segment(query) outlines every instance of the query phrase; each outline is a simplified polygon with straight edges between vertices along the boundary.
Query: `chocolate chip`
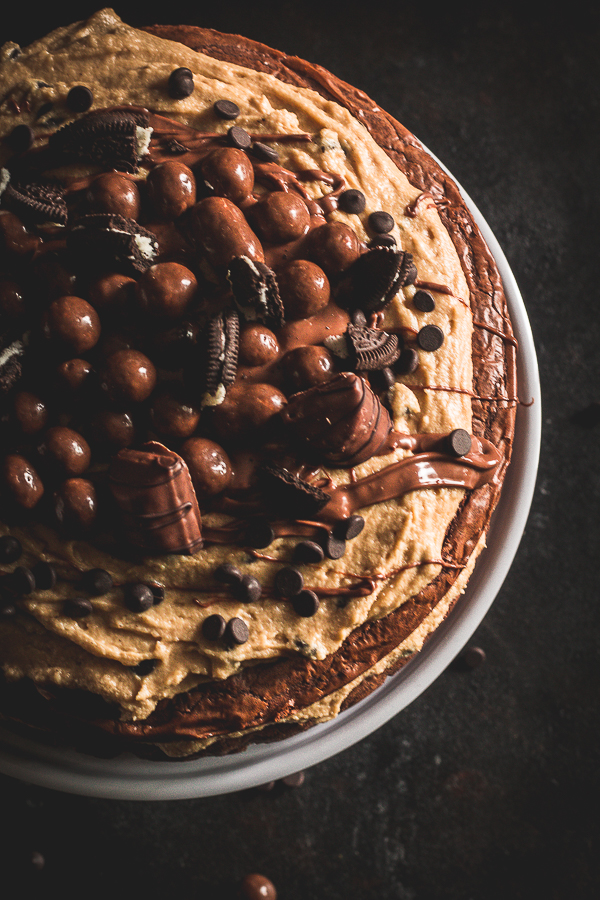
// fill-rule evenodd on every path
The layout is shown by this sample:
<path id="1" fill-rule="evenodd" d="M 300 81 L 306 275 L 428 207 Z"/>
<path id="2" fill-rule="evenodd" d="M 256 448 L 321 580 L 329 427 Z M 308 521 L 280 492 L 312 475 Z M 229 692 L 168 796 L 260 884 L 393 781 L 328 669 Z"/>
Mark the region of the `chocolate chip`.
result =
<path id="1" fill-rule="evenodd" d="M 279 154 L 276 149 L 264 143 L 255 141 L 252 144 L 250 148 L 250 153 L 258 160 L 266 162 L 275 162 L 279 160 Z"/>
<path id="2" fill-rule="evenodd" d="M 63 605 L 63 613 L 68 617 L 74 619 L 78 619 L 87 617 L 93 612 L 93 608 L 90 599 L 78 597 L 76 598 L 68 598 Z"/>
<path id="3" fill-rule="evenodd" d="M 418 290 L 413 297 L 413 303 L 416 309 L 422 312 L 432 312 L 435 308 L 435 301 L 432 295 L 428 291 L 422 290 Z"/>
<path id="4" fill-rule="evenodd" d="M 141 583 L 133 583 L 126 586 L 125 591 L 125 604 L 130 611 L 135 612 L 143 612 L 153 606 L 154 600 L 151 589 L 145 584 Z"/>
<path id="5" fill-rule="evenodd" d="M 465 649 L 462 655 L 462 660 L 468 669 L 475 669 L 487 660 L 485 652 L 482 648 L 476 646 L 472 646 Z"/>
<path id="6" fill-rule="evenodd" d="M 460 428 L 452 431 L 448 436 L 446 440 L 446 445 L 449 453 L 454 456 L 459 457 L 464 456 L 470 452 L 472 444 L 472 440 L 471 435 L 465 430 Z"/>
<path id="7" fill-rule="evenodd" d="M 46 590 L 51 589 L 56 585 L 57 579 L 56 569 L 49 563 L 45 561 L 40 561 L 34 565 L 32 570 L 34 575 L 35 583 L 35 588 L 41 590 Z"/>
<path id="8" fill-rule="evenodd" d="M 15 593 L 21 596 L 28 595 L 34 591 L 36 587 L 35 575 L 29 567 L 19 566 L 10 574 L 10 586 Z"/>
<path id="9" fill-rule="evenodd" d="M 254 602 L 258 600 L 262 593 L 262 586 L 256 577 L 245 573 L 239 581 L 232 585 L 232 589 L 235 596 L 238 601 L 244 603 Z"/>
<path id="10" fill-rule="evenodd" d="M 136 666 L 131 667 L 131 670 L 136 674 L 142 677 L 146 676 L 152 673 L 158 664 L 160 660 L 153 658 L 140 661 Z"/>
<path id="11" fill-rule="evenodd" d="M 395 224 L 393 216 L 385 211 L 380 210 L 371 213 L 368 218 L 368 224 L 371 230 L 379 234 L 385 234 L 391 231 Z"/>
<path id="12" fill-rule="evenodd" d="M 286 597 L 292 597 L 299 594 L 302 590 L 304 585 L 304 580 L 300 571 L 293 566 L 287 566 L 277 571 L 274 582 L 276 592 L 281 596 Z"/>
<path id="13" fill-rule="evenodd" d="M 5 564 L 9 564 L 16 561 L 22 555 L 22 545 L 18 539 L 10 535 L 3 535 L 0 539 L 0 563 Z"/>
<path id="14" fill-rule="evenodd" d="M 313 616 L 319 608 L 320 604 L 317 594 L 310 590 L 304 589 L 290 599 L 293 607 L 297 615 L 307 618 Z"/>
<path id="15" fill-rule="evenodd" d="M 217 567 L 214 573 L 214 576 L 219 582 L 231 585 L 237 584 L 242 579 L 243 575 L 239 568 L 230 563 L 224 563 Z"/>
<path id="16" fill-rule="evenodd" d="M 344 191 L 339 195 L 338 202 L 339 209 L 344 212 L 354 214 L 358 214 L 364 211 L 366 204 L 365 196 L 360 190 L 354 189 L 349 189 Z"/>
<path id="17" fill-rule="evenodd" d="M 228 143 L 235 148 L 245 150 L 249 149 L 252 143 L 252 140 L 250 136 L 244 129 L 239 126 L 233 126 L 228 130 L 227 135 Z"/>
<path id="18" fill-rule="evenodd" d="M 302 770 L 298 772 L 289 774 L 280 780 L 288 787 L 299 787 L 304 783 L 305 779 L 305 774 Z"/>
<path id="19" fill-rule="evenodd" d="M 168 95 L 174 99 L 183 99 L 191 95 L 194 89 L 194 81 L 193 74 L 189 68 L 185 67 L 179 67 L 172 71 L 168 80 Z"/>
<path id="20" fill-rule="evenodd" d="M 250 873 L 244 877 L 240 885 L 240 893 L 239 891 L 240 900 L 277 900 L 277 892 L 273 883 L 266 877 L 258 873 Z"/>
<path id="21" fill-rule="evenodd" d="M 426 351 L 436 351 L 441 347 L 444 341 L 444 334 L 441 328 L 436 325 L 425 325 L 419 332 L 417 336 L 417 342 L 420 348 Z"/>
<path id="22" fill-rule="evenodd" d="M 295 547 L 293 557 L 295 563 L 316 563 L 321 562 L 324 558 L 324 551 L 320 544 L 307 540 L 299 542 Z"/>
<path id="23" fill-rule="evenodd" d="M 345 519 L 341 520 L 335 524 L 333 531 L 336 538 L 343 541 L 351 540 L 358 536 L 364 528 L 365 522 L 363 517 L 359 515 L 352 515 Z"/>
<path id="24" fill-rule="evenodd" d="M 401 352 L 399 357 L 394 366 L 395 371 L 399 374 L 403 375 L 413 373 L 418 368 L 419 362 L 418 352 L 412 348 L 404 348 Z"/>
<path id="25" fill-rule="evenodd" d="M 91 108 L 93 101 L 93 96 L 92 92 L 87 86 L 81 85 L 76 85 L 67 93 L 66 103 L 67 107 L 74 112 L 85 112 Z"/>
<path id="26" fill-rule="evenodd" d="M 263 549 L 269 546 L 275 538 L 275 534 L 273 529 L 267 520 L 257 519 L 249 526 L 246 532 L 245 540 L 248 545 L 256 549 Z"/>
<path id="27" fill-rule="evenodd" d="M 240 108 L 235 102 L 225 99 L 219 99 L 213 105 L 213 109 L 216 115 L 220 118 L 228 120 L 232 120 L 236 118 L 240 115 Z"/>
<path id="28" fill-rule="evenodd" d="M 34 131 L 27 125 L 21 124 L 16 126 L 7 136 L 6 140 L 11 150 L 16 153 L 23 153 L 28 150 L 32 146 L 34 138 Z"/>
<path id="29" fill-rule="evenodd" d="M 322 546 L 326 557 L 330 559 L 341 559 L 345 553 L 346 547 L 345 541 L 338 538 L 332 533 L 328 533 L 326 537 L 323 538 L 322 542 Z"/>
<path id="30" fill-rule="evenodd" d="M 106 571 L 100 568 L 94 568 L 84 573 L 81 580 L 81 585 L 86 592 L 94 596 L 99 596 L 106 593 L 112 589 L 113 585 L 113 580 L 110 574 Z"/>
<path id="31" fill-rule="evenodd" d="M 226 643 L 232 646 L 245 643 L 249 637 L 249 628 L 245 621 L 238 617 L 234 617 L 227 622 L 224 635 Z"/>
<path id="32" fill-rule="evenodd" d="M 220 640 L 224 635 L 226 627 L 226 621 L 223 616 L 217 614 L 213 614 L 204 619 L 202 626 L 202 634 L 206 640 L 213 642 Z"/>
<path id="33" fill-rule="evenodd" d="M 395 383 L 395 377 L 392 370 L 388 365 L 382 369 L 378 370 L 374 370 L 368 373 L 371 386 L 378 390 L 385 391 L 389 390 Z"/>

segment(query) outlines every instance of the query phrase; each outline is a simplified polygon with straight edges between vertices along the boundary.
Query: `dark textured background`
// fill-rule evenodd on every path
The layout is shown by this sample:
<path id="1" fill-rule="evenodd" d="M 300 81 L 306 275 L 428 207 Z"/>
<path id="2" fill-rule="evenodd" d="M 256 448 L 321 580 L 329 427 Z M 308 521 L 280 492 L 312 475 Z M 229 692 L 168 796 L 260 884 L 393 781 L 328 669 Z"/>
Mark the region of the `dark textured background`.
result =
<path id="1" fill-rule="evenodd" d="M 7 898 L 39 898 L 56 889 L 62 898 L 229 898 L 238 879 L 251 870 L 267 874 L 278 887 L 280 900 L 507 900 L 580 900 L 600 897 L 599 786 L 599 591 L 595 565 L 600 554 L 598 450 L 600 425 L 588 429 L 572 418 L 593 400 L 599 400 L 600 180 L 598 150 L 600 131 L 600 16 L 591 3 L 583 13 L 572 4 L 541 13 L 521 4 L 499 3 L 492 14 L 474 5 L 448 4 L 442 14 L 433 4 L 367 3 L 355 10 L 350 3 L 176 4 L 159 15 L 146 5 L 114 2 L 115 9 L 129 24 L 190 23 L 238 32 L 324 66 L 364 90 L 417 135 L 444 162 L 473 198 L 501 243 L 523 294 L 536 342 L 542 383 L 544 444 L 530 519 L 512 570 L 472 643 L 485 649 L 486 663 L 469 672 L 453 665 L 409 708 L 361 743 L 306 772 L 303 786 L 192 801 L 130 802 L 74 797 L 0 778 L 2 821 L 6 827 L 0 846 L 0 894 Z M 58 3 L 4 13 L 0 37 L 26 44 L 55 26 L 81 18 L 102 4 L 79 3 L 75 9 Z"/>

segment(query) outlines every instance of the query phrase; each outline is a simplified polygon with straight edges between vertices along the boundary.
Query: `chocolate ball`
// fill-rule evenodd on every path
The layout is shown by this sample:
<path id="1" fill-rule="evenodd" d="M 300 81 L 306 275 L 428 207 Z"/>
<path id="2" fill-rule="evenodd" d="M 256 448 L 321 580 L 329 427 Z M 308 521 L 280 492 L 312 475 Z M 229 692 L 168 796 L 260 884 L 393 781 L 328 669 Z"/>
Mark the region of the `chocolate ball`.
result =
<path id="1" fill-rule="evenodd" d="M 82 475 L 88 468 L 91 461 L 91 451 L 89 445 L 83 436 L 76 431 L 66 426 L 56 425 L 47 430 L 38 449 L 39 456 L 52 468 L 64 477 L 72 477 Z"/>
<path id="2" fill-rule="evenodd" d="M 0 215 L 0 254 L 22 258 L 32 255 L 41 243 L 41 239 L 29 232 L 19 218 L 12 212 L 1 210 Z"/>
<path id="3" fill-rule="evenodd" d="M 269 422 L 282 410 L 286 403 L 285 395 L 272 385 L 261 383 L 246 384 L 239 382 L 233 384 L 227 391 L 224 401 L 213 409 L 213 425 L 217 437 L 225 442 L 242 438 L 260 438 L 260 433 Z"/>
<path id="4" fill-rule="evenodd" d="M 232 477 L 232 467 L 228 456 L 223 448 L 215 442 L 202 437 L 190 437 L 181 447 L 180 454 L 188 466 L 194 487 L 200 500 L 212 497 L 220 493 L 228 487 Z"/>
<path id="5" fill-rule="evenodd" d="M 197 428 L 200 417 L 200 410 L 189 402 L 180 389 L 165 386 L 158 391 L 153 399 L 150 412 L 152 427 L 162 436 L 177 439 L 189 438 Z"/>
<path id="6" fill-rule="evenodd" d="M 360 246 L 358 237 L 351 227 L 341 222 L 328 222 L 311 230 L 306 241 L 306 251 L 309 258 L 320 266 L 329 277 L 340 275 L 357 259 L 360 253 Z"/>
<path id="7" fill-rule="evenodd" d="M 53 496 L 54 512 L 59 524 L 70 531 L 87 530 L 93 526 L 97 518 L 97 497 L 95 487 L 91 481 L 81 478 L 71 478 L 64 481 Z"/>
<path id="8" fill-rule="evenodd" d="M 154 212 L 163 220 L 173 220 L 177 218 L 196 202 L 196 184 L 195 177 L 191 169 L 181 162 L 168 160 L 155 166 L 150 171 L 146 180 L 146 187 L 147 195 Z"/>
<path id="9" fill-rule="evenodd" d="M 324 271 L 316 264 L 307 260 L 299 259 L 288 263 L 277 275 L 280 294 L 285 310 L 287 319 L 302 319 L 316 314 L 328 304 L 330 297 L 330 283 Z"/>
<path id="10" fill-rule="evenodd" d="M 14 398 L 14 413 L 18 424 L 22 432 L 27 435 L 31 435 L 40 431 L 46 426 L 48 418 L 48 409 L 46 404 L 39 396 L 27 391 L 19 391 Z"/>
<path id="11" fill-rule="evenodd" d="M 288 383 L 292 392 L 298 392 L 328 380 L 336 373 L 335 364 L 333 356 L 324 346 L 310 345 L 295 348 L 287 352 L 282 360 L 282 368 L 286 382 Z"/>
<path id="12" fill-rule="evenodd" d="M 235 204 L 225 197 L 212 196 L 204 198 L 196 204 L 191 215 L 190 224 L 193 239 L 199 250 L 219 273 L 225 272 L 234 257 L 245 256 L 254 261 L 264 262 L 264 253 L 260 241 L 250 227 L 243 213 Z"/>
<path id="13" fill-rule="evenodd" d="M 202 162 L 201 168 L 204 181 L 216 196 L 224 197 L 237 204 L 245 200 L 252 192 L 254 185 L 254 172 L 253 167 L 246 153 L 242 150 L 231 147 L 225 147 L 212 150 Z"/>
<path id="14" fill-rule="evenodd" d="M 88 292 L 88 300 L 97 311 L 101 317 L 125 317 L 132 312 L 136 288 L 136 280 L 119 272 L 113 272 L 102 276 L 92 283 Z"/>
<path id="15" fill-rule="evenodd" d="M 265 876 L 259 873 L 250 873 L 245 876 L 242 881 L 240 887 L 240 900 L 277 900 L 277 891 L 272 881 Z"/>
<path id="16" fill-rule="evenodd" d="M 25 457 L 19 454 L 9 454 L 3 459 L 2 470 L 2 481 L 5 491 L 17 505 L 25 509 L 33 509 L 43 496 L 44 488 L 42 481 L 37 471 Z"/>
<path id="17" fill-rule="evenodd" d="M 250 323 L 241 328 L 239 343 L 239 360 L 242 365 L 253 367 L 266 365 L 276 359 L 279 353 L 279 345 L 274 333 L 264 325 L 257 323 Z"/>
<path id="18" fill-rule="evenodd" d="M 135 441 L 136 429 L 131 415 L 126 411 L 107 409 L 102 409 L 94 413 L 89 424 L 89 436 L 93 446 L 103 451 L 115 452 L 129 446 Z"/>
<path id="19" fill-rule="evenodd" d="M 143 312 L 159 318 L 173 319 L 181 317 L 189 307 L 196 294 L 198 286 L 196 277 L 191 270 L 177 262 L 160 262 L 150 267 L 142 276 L 137 284 L 136 294 L 138 303 Z"/>
<path id="20" fill-rule="evenodd" d="M 3 331 L 5 325 L 9 327 L 13 324 L 20 321 L 24 318 L 26 310 L 23 291 L 18 283 L 11 280 L 2 280 L 0 283 L 0 325 Z"/>
<path id="21" fill-rule="evenodd" d="M 112 171 L 104 173 L 95 178 L 90 185 L 85 196 L 88 212 L 95 213 L 115 214 L 136 220 L 140 213 L 140 194 L 136 183 L 124 174 Z"/>
<path id="22" fill-rule="evenodd" d="M 67 264 L 67 257 L 66 252 L 52 251 L 47 250 L 35 258 L 32 264 L 32 269 L 34 290 L 32 298 L 40 305 L 45 305 L 48 301 L 65 296 L 77 295 L 76 276 Z"/>
<path id="23" fill-rule="evenodd" d="M 154 389 L 156 382 L 156 370 L 150 359 L 139 351 L 132 349 L 123 349 L 115 352 L 106 359 L 100 374 L 100 384 L 101 388 L 112 402 L 125 405 L 141 402 L 147 399 Z"/>
<path id="24" fill-rule="evenodd" d="M 87 395 L 88 390 L 91 386 L 94 369 L 90 362 L 81 358 L 73 358 L 62 362 L 57 368 L 56 377 L 58 389 L 70 399 L 81 399 Z"/>
<path id="25" fill-rule="evenodd" d="M 53 342 L 63 351 L 67 351 L 77 355 L 87 352 L 95 346 L 100 336 L 101 329 L 99 316 L 94 307 L 85 300 L 76 296 L 63 296 L 52 301 L 44 317 L 43 324 L 43 332 L 46 337 Z"/>
<path id="26" fill-rule="evenodd" d="M 270 243 L 279 244 L 298 239 L 308 232 L 310 224 L 310 215 L 307 205 L 301 197 L 294 193 L 283 191 L 273 191 L 264 195 L 253 205 L 249 214 L 253 225 L 262 239 Z"/>

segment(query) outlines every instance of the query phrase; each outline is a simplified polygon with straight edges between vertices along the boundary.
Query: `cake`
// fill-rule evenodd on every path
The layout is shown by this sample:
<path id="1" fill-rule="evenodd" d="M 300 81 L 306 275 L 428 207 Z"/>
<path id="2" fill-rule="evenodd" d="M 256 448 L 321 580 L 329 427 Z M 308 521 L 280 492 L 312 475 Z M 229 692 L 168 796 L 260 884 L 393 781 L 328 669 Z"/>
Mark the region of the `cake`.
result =
<path id="1" fill-rule="evenodd" d="M 510 459 L 516 403 L 515 344 L 498 267 L 455 184 L 413 135 L 364 94 L 319 66 L 240 37 L 191 26 L 129 27 L 109 8 L 57 31 L 23 49 L 9 42 L 0 50 L 0 316 L 1 333 L 0 714 L 5 727 L 99 756 L 130 752 L 149 759 L 185 759 L 240 751 L 253 742 L 280 740 L 333 717 L 366 697 L 417 654 L 463 593 L 484 542 Z"/>

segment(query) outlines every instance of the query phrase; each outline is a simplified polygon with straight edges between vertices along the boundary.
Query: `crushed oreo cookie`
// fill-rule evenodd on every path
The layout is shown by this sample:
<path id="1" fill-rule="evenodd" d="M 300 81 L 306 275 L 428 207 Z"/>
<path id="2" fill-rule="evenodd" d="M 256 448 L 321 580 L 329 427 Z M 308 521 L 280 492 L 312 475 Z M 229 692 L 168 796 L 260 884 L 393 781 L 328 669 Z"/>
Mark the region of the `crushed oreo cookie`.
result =
<path id="1" fill-rule="evenodd" d="M 261 262 L 252 260 L 248 257 L 242 256 L 233 259 L 227 273 L 227 277 L 231 287 L 235 301 L 245 319 L 252 321 L 257 320 L 280 327 L 284 324 L 284 308 L 279 293 L 277 281 L 275 274 L 268 266 Z"/>
<path id="2" fill-rule="evenodd" d="M 68 250 L 79 264 L 96 270 L 112 267 L 122 270 L 126 274 L 140 274 L 152 265 L 158 255 L 158 243 L 154 234 L 133 220 L 117 214 L 92 213 L 79 218 L 68 231 L 66 240 Z"/>
<path id="3" fill-rule="evenodd" d="M 68 212 L 65 196 L 65 190 L 59 183 L 54 181 L 17 183 L 10 181 L 2 193 L 2 206 L 16 214 L 27 225 L 33 225 L 54 224 L 63 226 L 67 224 Z"/>
<path id="4" fill-rule="evenodd" d="M 349 325 L 345 335 L 348 348 L 354 371 L 363 371 L 380 370 L 390 366 L 396 361 L 400 354 L 401 348 L 398 336 L 381 330 L 362 326 Z"/>
<path id="5" fill-rule="evenodd" d="M 416 273 L 411 254 L 393 246 L 375 245 L 359 256 L 348 270 L 349 278 L 340 295 L 340 302 L 346 308 L 352 309 L 359 308 L 367 312 L 377 312 L 385 308 L 397 293 L 399 289 L 416 277 Z"/>
<path id="6" fill-rule="evenodd" d="M 55 157 L 57 164 L 84 162 L 131 173 L 137 173 L 140 160 L 147 152 L 152 130 L 149 125 L 147 113 L 143 110 L 99 110 L 88 113 L 84 116 L 63 126 L 51 135 L 48 142 L 48 148 Z"/>
<path id="7" fill-rule="evenodd" d="M 231 309 L 211 317 L 204 335 L 204 354 L 198 359 L 204 369 L 198 373 L 201 388 L 204 395 L 202 401 L 204 405 L 218 405 L 224 399 L 227 388 L 233 383 L 237 372 L 239 345 L 239 316 L 235 310 Z M 190 380 L 194 381 L 194 372 Z M 196 368 L 195 362 L 192 368 Z"/>

